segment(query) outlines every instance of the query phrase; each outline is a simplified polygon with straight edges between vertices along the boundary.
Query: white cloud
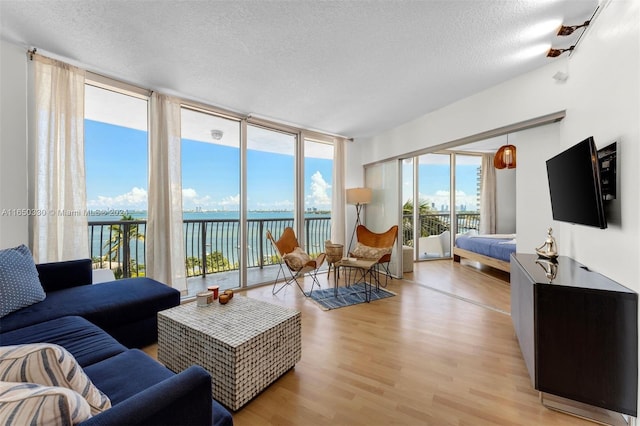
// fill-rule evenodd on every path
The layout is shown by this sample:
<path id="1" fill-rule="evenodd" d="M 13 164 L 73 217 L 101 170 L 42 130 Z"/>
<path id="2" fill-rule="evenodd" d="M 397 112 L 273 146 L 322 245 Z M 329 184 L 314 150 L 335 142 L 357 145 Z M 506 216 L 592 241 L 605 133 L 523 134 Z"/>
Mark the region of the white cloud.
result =
<path id="1" fill-rule="evenodd" d="M 118 195 L 112 197 L 99 195 L 96 200 L 88 200 L 87 205 L 89 209 L 113 209 L 136 210 L 146 210 L 148 197 L 147 191 L 143 188 L 133 187 L 130 191 L 124 194 Z"/>
<path id="2" fill-rule="evenodd" d="M 225 197 L 219 204 L 222 206 L 239 206 L 240 202 L 240 194 L 236 194 L 238 195 Z"/>
<path id="3" fill-rule="evenodd" d="M 324 179 L 320 172 L 317 171 L 311 176 L 310 193 L 306 198 L 306 207 L 315 207 L 324 209 L 331 207 L 331 200 L 328 194 L 328 190 L 332 187 Z"/>
<path id="4" fill-rule="evenodd" d="M 196 190 L 192 188 L 182 188 L 182 204 L 184 210 L 193 210 L 197 207 L 201 208 L 205 210 L 212 210 L 218 208 L 218 205 L 212 199 L 209 195 L 202 196 L 198 194 Z"/>

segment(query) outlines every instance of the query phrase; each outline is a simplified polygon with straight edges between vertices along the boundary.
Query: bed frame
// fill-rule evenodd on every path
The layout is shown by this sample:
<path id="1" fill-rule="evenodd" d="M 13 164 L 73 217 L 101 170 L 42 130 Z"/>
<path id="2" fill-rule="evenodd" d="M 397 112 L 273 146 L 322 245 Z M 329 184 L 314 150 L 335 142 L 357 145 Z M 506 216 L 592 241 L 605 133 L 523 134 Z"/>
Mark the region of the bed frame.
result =
<path id="1" fill-rule="evenodd" d="M 486 265 L 506 272 L 510 272 L 510 263 L 505 261 L 494 258 L 487 256 L 463 249 L 454 246 L 453 253 L 453 260 L 456 262 L 460 262 L 462 258 L 467 259 L 473 261 L 479 262 Z"/>

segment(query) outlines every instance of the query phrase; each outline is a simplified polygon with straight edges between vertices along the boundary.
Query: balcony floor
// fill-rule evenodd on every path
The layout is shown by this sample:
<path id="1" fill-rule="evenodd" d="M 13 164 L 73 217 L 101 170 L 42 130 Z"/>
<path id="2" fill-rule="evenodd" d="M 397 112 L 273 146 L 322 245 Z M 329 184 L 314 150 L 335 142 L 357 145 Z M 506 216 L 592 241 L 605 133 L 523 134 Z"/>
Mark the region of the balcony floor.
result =
<path id="1" fill-rule="evenodd" d="M 199 276 L 187 278 L 187 294 L 183 297 L 187 298 L 194 297 L 198 293 L 206 290 L 208 286 L 217 285 L 221 290 L 237 288 L 240 287 L 240 274 L 238 270 L 208 274 L 206 277 Z M 279 265 L 271 265 L 261 268 L 249 268 L 247 271 L 247 282 L 252 286 L 268 284 L 272 284 L 276 278 L 279 270 Z M 326 280 L 326 272 L 327 268 L 325 263 L 318 274 L 321 284 L 323 284 L 323 276 Z"/>

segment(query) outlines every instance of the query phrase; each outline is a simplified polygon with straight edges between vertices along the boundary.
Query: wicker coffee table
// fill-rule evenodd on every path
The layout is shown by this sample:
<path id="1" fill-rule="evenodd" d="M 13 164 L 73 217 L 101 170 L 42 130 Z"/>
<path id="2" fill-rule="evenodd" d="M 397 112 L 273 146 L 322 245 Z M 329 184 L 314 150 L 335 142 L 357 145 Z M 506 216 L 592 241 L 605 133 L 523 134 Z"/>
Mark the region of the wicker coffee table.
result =
<path id="1" fill-rule="evenodd" d="M 242 296 L 235 295 L 225 306 L 216 301 L 207 307 L 199 307 L 194 303 L 184 304 L 158 313 L 158 360 L 174 372 L 180 372 L 194 364 L 202 365 L 212 376 L 212 397 L 235 412 L 297 363 L 301 357 L 301 317 L 298 311 Z"/>

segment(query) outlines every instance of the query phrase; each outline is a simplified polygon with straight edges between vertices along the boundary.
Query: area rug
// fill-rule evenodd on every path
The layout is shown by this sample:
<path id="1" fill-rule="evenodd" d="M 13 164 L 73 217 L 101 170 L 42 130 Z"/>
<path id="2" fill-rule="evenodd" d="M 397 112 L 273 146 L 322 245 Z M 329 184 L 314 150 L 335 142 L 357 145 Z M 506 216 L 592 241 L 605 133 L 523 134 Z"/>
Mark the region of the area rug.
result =
<path id="1" fill-rule="evenodd" d="M 330 310 L 363 303 L 366 303 L 365 294 L 365 283 L 358 283 L 348 287 L 340 286 L 338 289 L 338 295 L 335 297 L 334 287 L 313 291 L 310 298 L 320 307 L 324 310 Z M 397 295 L 389 290 L 380 288 L 377 292 L 374 287 L 371 292 L 371 296 L 370 301 L 373 302 L 380 299 L 391 297 Z"/>

